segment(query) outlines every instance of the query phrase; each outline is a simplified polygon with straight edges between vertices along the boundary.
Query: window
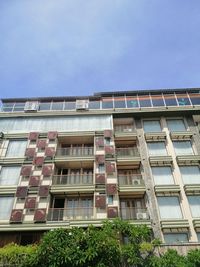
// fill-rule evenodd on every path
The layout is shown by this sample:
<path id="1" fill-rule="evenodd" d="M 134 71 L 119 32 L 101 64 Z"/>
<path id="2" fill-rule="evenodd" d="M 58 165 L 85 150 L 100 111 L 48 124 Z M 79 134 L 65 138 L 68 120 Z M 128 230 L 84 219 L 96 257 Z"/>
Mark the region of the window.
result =
<path id="1" fill-rule="evenodd" d="M 186 131 L 186 128 L 183 120 L 181 119 L 168 119 L 167 122 L 168 127 L 171 132 L 182 131 Z"/>
<path id="2" fill-rule="evenodd" d="M 178 219 L 182 218 L 182 214 L 178 197 L 157 197 L 159 209 L 160 211 L 160 215 L 161 219 Z"/>
<path id="3" fill-rule="evenodd" d="M 161 132 L 161 130 L 160 121 L 158 120 L 147 120 L 143 122 L 144 126 L 144 131 L 148 133 L 149 132 Z"/>
<path id="4" fill-rule="evenodd" d="M 197 233 L 198 242 L 200 242 L 200 233 Z"/>
<path id="5" fill-rule="evenodd" d="M 152 172 L 154 179 L 155 184 L 157 185 L 174 184 L 173 176 L 172 175 L 172 171 L 171 167 L 152 167 Z"/>
<path id="6" fill-rule="evenodd" d="M 139 96 L 139 99 L 140 107 L 151 107 L 151 103 L 149 95 L 144 95 L 146 96 Z"/>
<path id="7" fill-rule="evenodd" d="M 109 205 L 113 205 L 113 195 L 110 195 L 106 198 L 108 198 L 108 203 Z"/>
<path id="8" fill-rule="evenodd" d="M 175 95 L 164 95 L 164 99 L 165 99 L 166 106 L 177 106 L 177 102 L 175 98 Z"/>
<path id="9" fill-rule="evenodd" d="M 14 199 L 12 196 L 7 196 L 3 197 L 0 197 L 0 220 L 9 220 L 10 218 L 11 211 L 13 207 L 13 203 Z"/>
<path id="10" fill-rule="evenodd" d="M 167 244 L 178 243 L 182 242 L 187 243 L 188 241 L 188 234 L 186 233 L 169 233 L 164 234 L 164 239 Z"/>
<path id="11" fill-rule="evenodd" d="M 105 165 L 103 164 L 99 164 L 98 167 L 98 172 L 100 173 L 104 173 L 105 171 Z"/>
<path id="12" fill-rule="evenodd" d="M 166 156 L 167 154 L 166 147 L 164 142 L 150 142 L 147 144 L 148 146 L 150 156 Z"/>
<path id="13" fill-rule="evenodd" d="M 19 166 L 15 166 L 17 167 L 2 167 L 0 174 L 0 185 L 17 185 L 19 180 L 21 167 Z"/>
<path id="14" fill-rule="evenodd" d="M 182 177 L 184 184 L 200 184 L 200 170 L 198 166 L 181 166 L 180 169 Z"/>
<path id="15" fill-rule="evenodd" d="M 188 196 L 188 200 L 190 207 L 192 215 L 193 218 L 200 217 L 200 196 Z"/>
<path id="16" fill-rule="evenodd" d="M 153 106 L 155 107 L 160 106 L 165 106 L 162 96 L 163 95 L 152 95 L 151 97 Z"/>
<path id="17" fill-rule="evenodd" d="M 8 149 L 7 150 L 6 157 L 24 157 L 25 151 L 27 145 L 27 141 L 9 141 Z"/>
<path id="18" fill-rule="evenodd" d="M 192 146 L 190 141 L 175 141 L 173 142 L 176 154 L 177 155 L 193 155 L 194 153 L 193 148 L 192 150 Z"/>

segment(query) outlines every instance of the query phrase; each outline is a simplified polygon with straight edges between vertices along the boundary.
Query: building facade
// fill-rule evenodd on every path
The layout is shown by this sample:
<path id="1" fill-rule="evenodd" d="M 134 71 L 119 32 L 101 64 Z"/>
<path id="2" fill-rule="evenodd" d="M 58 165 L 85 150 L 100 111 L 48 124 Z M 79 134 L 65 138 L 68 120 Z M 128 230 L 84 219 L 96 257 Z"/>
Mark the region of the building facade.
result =
<path id="1" fill-rule="evenodd" d="M 103 220 L 119 217 L 134 224 L 145 224 L 152 228 L 155 236 L 167 244 L 198 244 L 200 238 L 200 89 L 171 89 L 169 90 L 154 90 L 100 93 L 86 97 L 63 97 L 20 99 L 2 99 L 0 117 L 0 246 L 13 242 L 24 244 L 37 242 L 45 231 L 59 227 L 86 227 L 90 224 L 100 227 Z"/>

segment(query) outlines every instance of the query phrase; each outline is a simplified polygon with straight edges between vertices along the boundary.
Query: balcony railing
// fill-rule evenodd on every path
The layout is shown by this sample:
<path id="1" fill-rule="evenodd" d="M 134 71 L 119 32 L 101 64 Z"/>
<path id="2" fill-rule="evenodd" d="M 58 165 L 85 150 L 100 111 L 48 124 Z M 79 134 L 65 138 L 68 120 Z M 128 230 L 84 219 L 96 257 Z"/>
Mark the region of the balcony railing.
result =
<path id="1" fill-rule="evenodd" d="M 82 208 L 70 208 L 66 209 L 62 208 L 63 209 L 57 208 L 50 208 L 47 216 L 47 221 L 59 221 L 78 220 L 86 220 L 93 219 L 94 217 L 93 212 L 93 208 L 86 208 L 80 207 Z"/>
<path id="2" fill-rule="evenodd" d="M 121 208 L 121 218 L 125 220 L 148 220 L 149 218 L 149 216 L 146 208 L 132 208 L 128 207 L 126 208 Z"/>
<path id="3" fill-rule="evenodd" d="M 129 186 L 127 185 L 132 186 L 137 186 L 144 185 L 144 180 L 142 178 L 141 174 L 132 174 L 128 175 L 118 174 L 118 182 L 120 186 L 124 186 L 122 185 Z"/>
<path id="4" fill-rule="evenodd" d="M 121 132 L 126 133 L 131 132 L 135 132 L 135 129 L 132 124 L 125 124 L 121 125 L 115 125 L 114 128 L 115 132 L 120 132 L 123 133 Z"/>
<path id="5" fill-rule="evenodd" d="M 52 178 L 52 185 L 65 185 L 69 186 L 78 185 L 86 185 L 93 184 L 93 174 L 72 174 L 68 175 L 54 175 Z"/>
<path id="6" fill-rule="evenodd" d="M 139 156 L 139 152 L 137 148 L 138 147 L 131 147 L 129 148 L 116 148 L 116 153 L 118 157 L 130 157 L 135 156 L 133 157 Z"/>
<path id="7" fill-rule="evenodd" d="M 67 156 L 72 157 L 89 156 L 93 156 L 94 152 L 93 147 L 71 147 L 73 148 L 69 147 L 71 148 L 58 148 L 57 151 L 56 155 L 59 156 Z"/>

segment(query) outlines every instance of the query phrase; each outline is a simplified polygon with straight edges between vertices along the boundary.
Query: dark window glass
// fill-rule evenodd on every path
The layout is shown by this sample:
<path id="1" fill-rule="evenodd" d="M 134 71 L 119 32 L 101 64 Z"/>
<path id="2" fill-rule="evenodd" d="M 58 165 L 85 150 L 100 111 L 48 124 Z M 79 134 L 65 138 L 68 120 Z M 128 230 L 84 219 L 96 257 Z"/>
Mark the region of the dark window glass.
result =
<path id="1" fill-rule="evenodd" d="M 177 103 L 174 95 L 165 95 L 164 98 L 165 98 L 166 106 L 177 106 Z"/>
<path id="2" fill-rule="evenodd" d="M 126 107 L 125 104 L 125 99 L 121 98 L 115 98 L 114 102 L 115 108 L 125 108 Z"/>
<path id="3" fill-rule="evenodd" d="M 8 112 L 12 111 L 14 104 L 15 103 L 4 103 L 3 106 L 3 111 Z"/>
<path id="4" fill-rule="evenodd" d="M 76 107 L 76 103 L 74 102 L 65 102 L 65 104 L 64 109 L 67 110 L 74 110 Z"/>
<path id="5" fill-rule="evenodd" d="M 151 104 L 149 96 L 139 96 L 140 107 L 151 107 Z"/>
<path id="6" fill-rule="evenodd" d="M 45 102 L 47 103 L 40 103 L 40 110 L 50 110 L 51 103 L 49 102 Z"/>
<path id="7" fill-rule="evenodd" d="M 89 109 L 100 109 L 100 101 L 90 101 L 89 104 Z"/>
<path id="8" fill-rule="evenodd" d="M 15 103 L 14 110 L 15 111 L 23 111 L 24 109 L 25 103 Z"/>
<path id="9" fill-rule="evenodd" d="M 178 95 L 177 93 L 177 99 L 179 106 L 191 105 L 190 104 L 190 102 L 187 96 L 188 95 Z"/>
<path id="10" fill-rule="evenodd" d="M 53 102 L 52 105 L 52 110 L 63 110 L 63 102 Z"/>
<path id="11" fill-rule="evenodd" d="M 193 105 L 200 105 L 200 94 L 190 94 L 190 98 Z"/>
<path id="12" fill-rule="evenodd" d="M 164 102 L 162 96 L 152 96 L 152 102 L 153 106 L 156 106 L 154 107 L 159 106 L 164 106 Z"/>
<path id="13" fill-rule="evenodd" d="M 113 107 L 113 103 L 112 99 L 108 100 L 103 100 L 102 103 L 102 109 L 112 109 Z"/>
<path id="14" fill-rule="evenodd" d="M 131 97 L 127 97 L 127 107 L 130 108 L 138 108 L 139 107 L 137 98 Z"/>

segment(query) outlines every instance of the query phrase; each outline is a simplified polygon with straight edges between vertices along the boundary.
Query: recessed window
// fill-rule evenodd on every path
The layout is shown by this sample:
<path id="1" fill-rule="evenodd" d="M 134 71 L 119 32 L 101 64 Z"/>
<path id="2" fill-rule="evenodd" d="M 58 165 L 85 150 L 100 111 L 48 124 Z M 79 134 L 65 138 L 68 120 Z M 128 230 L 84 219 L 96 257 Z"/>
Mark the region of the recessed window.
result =
<path id="1" fill-rule="evenodd" d="M 151 103 L 150 98 L 149 96 L 139 96 L 139 99 L 140 107 L 151 107 Z"/>
<path id="2" fill-rule="evenodd" d="M 145 120 L 144 122 L 143 120 L 144 130 L 146 133 L 151 132 L 161 132 L 161 130 L 160 121 L 158 120 Z"/>
<path id="3" fill-rule="evenodd" d="M 113 205 L 113 195 L 109 195 L 108 198 L 108 203 L 109 205 Z"/>
<path id="4" fill-rule="evenodd" d="M 200 184 L 200 170 L 198 166 L 180 166 L 180 170 L 181 174 L 184 184 Z"/>
<path id="5" fill-rule="evenodd" d="M 174 184 L 174 180 L 173 178 L 172 171 L 171 167 L 152 167 L 152 172 L 154 179 L 155 184 L 157 185 Z"/>
<path id="6" fill-rule="evenodd" d="M 157 197 L 160 214 L 161 219 L 178 219 L 182 218 L 182 214 L 180 206 L 179 199 L 178 197 L 173 197 L 169 196 L 171 197 Z"/>
<path id="7" fill-rule="evenodd" d="M 200 196 L 188 196 L 188 200 L 190 207 L 192 215 L 193 218 L 197 218 L 200 217 Z"/>
<path id="8" fill-rule="evenodd" d="M 165 234 L 164 235 L 164 239 L 167 244 L 185 243 L 189 242 L 188 241 L 188 234 L 186 233 L 167 233 Z"/>
<path id="9" fill-rule="evenodd" d="M 150 142 L 148 143 L 147 143 L 150 157 L 151 156 L 166 156 L 167 154 L 166 145 L 165 147 L 165 142 Z"/>
<path id="10" fill-rule="evenodd" d="M 10 196 L 6 196 L 4 197 L 0 197 L 0 220 L 9 220 L 10 218 L 11 211 L 13 207 L 13 205 L 14 197 Z"/>
<path id="11" fill-rule="evenodd" d="M 200 233 L 198 232 L 197 234 L 198 242 L 200 242 Z"/>
<path id="12" fill-rule="evenodd" d="M 105 171 L 105 165 L 103 164 L 99 164 L 98 167 L 98 172 L 100 173 L 104 173 Z"/>
<path id="13" fill-rule="evenodd" d="M 127 97 L 127 108 L 138 108 L 139 106 L 138 101 L 136 97 Z"/>
<path id="14" fill-rule="evenodd" d="M 163 99 L 161 95 L 152 95 L 151 97 L 153 106 L 155 107 L 160 106 L 165 106 Z"/>
<path id="15" fill-rule="evenodd" d="M 189 141 L 175 141 L 173 142 L 176 155 L 193 155 L 194 153 L 193 149 L 192 148 L 191 142 Z"/>
<path id="16" fill-rule="evenodd" d="M 16 141 L 9 141 L 8 149 L 7 150 L 6 157 L 24 157 L 25 153 L 25 150 L 27 145 L 27 141 L 18 140 Z"/>
<path id="17" fill-rule="evenodd" d="M 164 95 L 164 99 L 165 99 L 166 106 L 177 106 L 177 102 L 175 96 L 176 95 Z"/>
<path id="18" fill-rule="evenodd" d="M 19 181 L 20 174 L 21 168 L 20 166 L 11 166 L 5 167 L 3 166 L 0 173 L 0 185 L 17 185 Z"/>
<path id="19" fill-rule="evenodd" d="M 167 123 L 168 127 L 171 132 L 186 131 L 186 128 L 183 120 L 181 119 L 167 119 Z"/>

